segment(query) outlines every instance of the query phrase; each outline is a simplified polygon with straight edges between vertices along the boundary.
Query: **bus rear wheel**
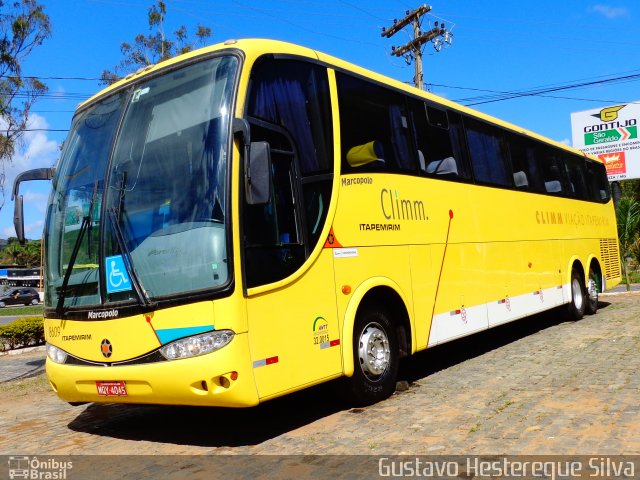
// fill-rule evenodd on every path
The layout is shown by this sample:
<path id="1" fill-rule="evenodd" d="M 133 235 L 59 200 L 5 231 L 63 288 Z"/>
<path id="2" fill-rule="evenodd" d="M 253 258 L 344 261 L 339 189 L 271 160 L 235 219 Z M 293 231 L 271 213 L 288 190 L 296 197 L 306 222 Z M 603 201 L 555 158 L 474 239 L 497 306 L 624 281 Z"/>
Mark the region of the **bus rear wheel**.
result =
<path id="1" fill-rule="evenodd" d="M 585 314 L 592 315 L 596 313 L 598 308 L 598 302 L 599 278 L 591 267 L 589 270 L 589 276 L 586 293 L 587 301 L 586 300 Z"/>
<path id="2" fill-rule="evenodd" d="M 357 317 L 354 329 L 353 353 L 354 357 L 354 373 L 352 377 L 346 379 L 346 399 L 357 406 L 369 405 L 388 398 L 395 390 L 396 379 L 398 370 L 398 342 L 393 325 L 386 311 L 368 308 Z"/>
<path id="3" fill-rule="evenodd" d="M 571 289 L 571 298 L 568 307 L 568 313 L 571 319 L 576 320 L 580 320 L 584 315 L 586 307 L 587 299 L 585 292 L 584 282 L 582 274 L 576 268 L 572 269 L 570 289 Z"/>

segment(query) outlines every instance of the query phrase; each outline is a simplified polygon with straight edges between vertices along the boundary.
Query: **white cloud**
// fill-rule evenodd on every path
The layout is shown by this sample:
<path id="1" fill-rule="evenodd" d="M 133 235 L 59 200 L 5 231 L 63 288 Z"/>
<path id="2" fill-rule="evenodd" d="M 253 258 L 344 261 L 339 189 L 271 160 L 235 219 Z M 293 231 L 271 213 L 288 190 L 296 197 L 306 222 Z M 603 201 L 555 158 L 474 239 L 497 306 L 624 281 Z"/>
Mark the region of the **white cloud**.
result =
<path id="1" fill-rule="evenodd" d="M 31 130 L 25 132 L 21 144 L 10 161 L 3 165 L 5 177 L 4 183 L 5 193 L 5 201 L 0 212 L 0 231 L 4 238 L 15 235 L 13 224 L 13 202 L 11 202 L 11 194 L 15 177 L 20 173 L 33 168 L 53 167 L 60 154 L 59 144 L 55 141 L 48 138 L 46 130 L 49 126 L 45 118 L 37 114 L 31 113 L 27 129 Z M 42 227 L 47 204 L 48 196 L 46 192 L 51 185 L 34 185 L 42 182 L 30 182 L 22 185 L 20 193 L 24 196 L 25 208 L 25 231 L 29 238 L 39 238 Z"/>
<path id="2" fill-rule="evenodd" d="M 572 141 L 570 139 L 566 138 L 558 141 L 561 143 L 568 146 L 572 146 Z"/>
<path id="3" fill-rule="evenodd" d="M 630 13 L 628 9 L 623 7 L 616 7 L 608 5 L 602 4 L 598 4 L 591 7 L 590 11 L 597 13 L 606 17 L 607 18 L 612 19 L 624 17 L 629 17 Z"/>
<path id="4" fill-rule="evenodd" d="M 44 217 L 32 223 L 25 225 L 25 234 L 26 238 L 33 239 L 40 239 L 44 225 Z M 13 225 L 7 225 L 2 227 L 2 229 L 0 232 L 1 238 L 15 237 L 16 233 Z"/>
<path id="5" fill-rule="evenodd" d="M 22 143 L 16 151 L 10 162 L 5 163 L 4 167 L 5 179 L 4 183 L 6 194 L 10 194 L 16 175 L 26 170 L 43 167 L 50 167 L 54 165 L 59 155 L 59 147 L 58 142 L 48 139 L 45 130 L 49 127 L 45 118 L 36 114 L 31 114 L 27 128 L 32 131 L 26 131 L 23 136 Z"/>

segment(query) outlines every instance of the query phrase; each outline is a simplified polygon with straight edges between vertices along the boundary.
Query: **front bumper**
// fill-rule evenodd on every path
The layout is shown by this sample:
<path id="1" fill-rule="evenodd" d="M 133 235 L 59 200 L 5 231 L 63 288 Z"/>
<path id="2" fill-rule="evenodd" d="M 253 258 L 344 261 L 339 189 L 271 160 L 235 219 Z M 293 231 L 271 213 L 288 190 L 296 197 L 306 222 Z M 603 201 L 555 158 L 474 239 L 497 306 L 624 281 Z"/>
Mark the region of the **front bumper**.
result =
<path id="1" fill-rule="evenodd" d="M 226 346 L 209 354 L 185 359 L 133 365 L 105 366 L 81 366 L 56 363 L 47 358 L 46 370 L 49 381 L 53 389 L 61 399 L 72 403 L 83 402 L 182 405 L 231 407 L 245 407 L 257 405 L 259 401 L 255 384 L 249 350 L 247 334 L 239 334 Z M 99 396 L 96 382 L 114 382 L 125 381 L 127 396 Z"/>

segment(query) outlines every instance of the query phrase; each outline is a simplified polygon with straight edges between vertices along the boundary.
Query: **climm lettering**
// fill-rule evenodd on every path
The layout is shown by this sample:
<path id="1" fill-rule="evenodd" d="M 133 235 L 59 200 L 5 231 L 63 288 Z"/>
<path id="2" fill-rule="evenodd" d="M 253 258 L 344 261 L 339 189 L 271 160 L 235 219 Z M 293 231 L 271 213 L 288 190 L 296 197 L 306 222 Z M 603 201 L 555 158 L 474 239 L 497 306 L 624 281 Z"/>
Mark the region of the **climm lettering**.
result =
<path id="1" fill-rule="evenodd" d="M 424 221 L 428 220 L 425 211 L 425 207 L 423 201 L 419 200 L 414 200 L 401 198 L 397 190 L 393 190 L 382 188 L 380 195 L 380 202 L 382 213 L 387 220 L 411 220 Z"/>
<path id="2" fill-rule="evenodd" d="M 546 211 L 536 211 L 536 219 L 538 224 L 563 224 L 563 217 L 560 212 Z"/>

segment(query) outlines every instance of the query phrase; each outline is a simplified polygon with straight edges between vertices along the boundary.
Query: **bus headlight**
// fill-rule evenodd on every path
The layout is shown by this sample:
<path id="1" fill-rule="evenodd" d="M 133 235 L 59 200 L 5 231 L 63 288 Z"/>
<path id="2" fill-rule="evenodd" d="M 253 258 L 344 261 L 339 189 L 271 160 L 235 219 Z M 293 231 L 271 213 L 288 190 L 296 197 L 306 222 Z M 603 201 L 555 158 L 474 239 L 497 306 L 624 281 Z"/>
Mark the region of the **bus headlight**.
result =
<path id="1" fill-rule="evenodd" d="M 51 344 L 47 343 L 46 346 L 47 355 L 49 359 L 56 363 L 63 364 L 65 363 L 68 356 L 66 352 L 55 346 Z"/>
<path id="2" fill-rule="evenodd" d="M 230 330 L 219 330 L 184 338 L 170 343 L 160 348 L 160 352 L 166 359 L 171 360 L 191 357 L 210 353 L 223 347 L 230 343 L 234 336 L 234 332 Z"/>

